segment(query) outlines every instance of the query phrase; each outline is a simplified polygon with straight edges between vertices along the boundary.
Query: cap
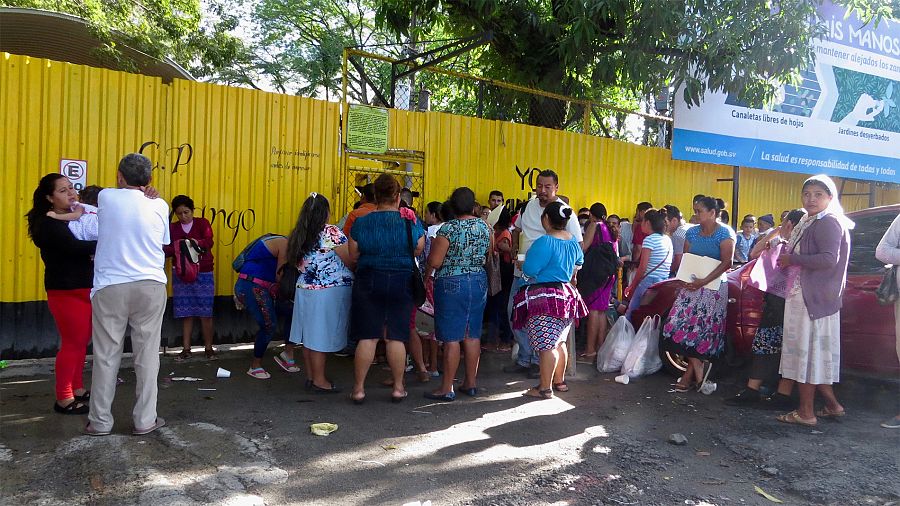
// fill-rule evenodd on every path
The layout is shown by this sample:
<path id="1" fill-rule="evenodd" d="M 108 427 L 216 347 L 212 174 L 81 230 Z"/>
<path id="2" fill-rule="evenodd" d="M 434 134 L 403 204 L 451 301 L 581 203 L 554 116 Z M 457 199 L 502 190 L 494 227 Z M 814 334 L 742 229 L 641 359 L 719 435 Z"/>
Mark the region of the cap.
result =
<path id="1" fill-rule="evenodd" d="M 775 221 L 773 215 L 771 214 L 765 214 L 767 215 L 760 216 L 757 221 L 764 221 L 768 223 L 773 226 L 775 225 Z"/>

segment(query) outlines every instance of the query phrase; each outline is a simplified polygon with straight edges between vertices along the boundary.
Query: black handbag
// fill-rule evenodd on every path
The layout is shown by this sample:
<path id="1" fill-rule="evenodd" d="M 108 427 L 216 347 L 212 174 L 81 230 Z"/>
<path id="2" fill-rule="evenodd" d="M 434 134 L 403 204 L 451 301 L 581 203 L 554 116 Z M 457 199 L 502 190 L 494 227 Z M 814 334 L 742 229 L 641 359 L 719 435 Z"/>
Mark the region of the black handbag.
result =
<path id="1" fill-rule="evenodd" d="M 406 228 L 409 252 L 412 262 L 412 270 L 409 283 L 412 296 L 415 307 L 420 307 L 426 302 L 426 291 L 422 273 L 418 266 L 418 263 L 415 257 L 415 251 L 412 237 L 411 224 L 411 220 L 406 220 Z"/>
<path id="2" fill-rule="evenodd" d="M 900 289 L 898 289 L 898 266 L 892 266 L 894 267 L 888 268 L 880 284 L 875 293 L 878 302 L 883 305 L 890 305 L 895 303 L 900 297 Z"/>

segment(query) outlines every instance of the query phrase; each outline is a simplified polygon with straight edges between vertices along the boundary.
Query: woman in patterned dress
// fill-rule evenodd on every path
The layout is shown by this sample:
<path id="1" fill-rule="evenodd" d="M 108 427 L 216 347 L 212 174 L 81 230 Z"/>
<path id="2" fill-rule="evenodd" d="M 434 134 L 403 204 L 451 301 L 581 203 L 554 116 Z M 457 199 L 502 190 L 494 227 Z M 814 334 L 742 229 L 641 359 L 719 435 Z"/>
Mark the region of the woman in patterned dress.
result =
<path id="1" fill-rule="evenodd" d="M 572 209 L 560 202 L 552 202 L 545 207 L 540 221 L 547 234 L 536 239 L 529 249 L 522 267 L 525 283 L 515 295 L 513 302 L 513 329 L 526 329 L 531 348 L 540 354 L 540 383 L 522 394 L 527 397 L 542 399 L 552 399 L 554 389 L 561 392 L 569 391 L 563 377 L 568 360 L 566 342 L 574 319 L 586 316 L 588 309 L 578 292 L 570 282 L 575 279 L 576 266 L 582 265 L 584 260 L 582 249 L 577 238 L 567 231 L 566 226 L 572 214 Z"/>
<path id="2" fill-rule="evenodd" d="M 441 386 L 433 392 L 425 393 L 426 398 L 447 402 L 453 401 L 456 396 L 453 386 L 454 377 L 459 366 L 461 347 L 465 354 L 465 376 L 460 390 L 471 397 L 477 394 L 476 382 L 481 349 L 480 340 L 483 317 L 487 298 L 487 278 L 484 266 L 492 245 L 492 236 L 490 228 L 476 213 L 475 196 L 471 189 L 464 187 L 455 189 L 448 201 L 455 217 L 442 225 L 432 243 L 428 261 L 429 267 L 435 271 L 434 288 L 434 311 L 436 338 L 443 343 L 443 380 Z"/>
<path id="3" fill-rule="evenodd" d="M 786 252 L 779 256 L 779 266 L 799 265 L 800 272 L 786 299 L 783 342 L 780 369 L 783 378 L 794 380 L 798 383 L 799 404 L 796 410 L 777 417 L 780 422 L 810 426 L 817 425 L 817 418 L 837 418 L 847 414 L 835 396 L 832 385 L 840 380 L 840 311 L 850 248 L 850 231 L 855 225 L 844 213 L 839 201 L 836 186 L 829 176 L 819 175 L 807 179 L 802 188 L 802 203 L 808 214 L 793 231 Z M 813 410 L 816 391 L 825 399 L 825 407 L 817 411 Z"/>
<path id="4" fill-rule="evenodd" d="M 707 377 L 710 369 L 709 360 L 718 356 L 725 349 L 725 325 L 728 293 L 727 283 L 723 278 L 718 290 L 711 290 L 704 286 L 721 277 L 731 268 L 735 242 L 735 233 L 731 228 L 718 221 L 719 211 L 716 199 L 709 197 L 695 198 L 693 209 L 699 224 L 686 232 L 684 252 L 720 260 L 718 266 L 704 278 L 685 284 L 678 294 L 663 328 L 663 347 L 672 352 L 686 356 L 688 360 L 688 368 L 673 388 L 677 392 L 686 392 L 700 387 Z"/>
<path id="5" fill-rule="evenodd" d="M 321 393 L 336 393 L 341 391 L 326 377 L 325 370 L 327 354 L 339 351 L 346 347 L 352 292 L 353 274 L 348 267 L 350 263 L 348 239 L 338 227 L 328 224 L 331 216 L 329 201 L 324 196 L 312 193 L 303 204 L 295 227 L 288 240 L 288 262 L 298 268 L 298 276 L 294 300 L 293 317 L 289 340 L 296 345 L 302 344 L 307 377 L 306 388 Z"/>
<path id="6" fill-rule="evenodd" d="M 746 388 L 741 390 L 732 398 L 726 400 L 725 404 L 735 406 L 750 405 L 765 401 L 773 406 L 789 406 L 791 393 L 794 383 L 790 380 L 781 379 L 778 384 L 778 391 L 770 397 L 763 395 L 760 390 L 764 383 L 773 381 L 778 374 L 782 344 L 785 298 L 768 292 L 764 296 L 764 304 L 761 320 L 752 344 L 752 359 L 750 375 Z M 788 212 L 780 227 L 769 231 L 767 236 L 758 241 L 750 253 L 750 259 L 756 259 L 768 248 L 788 241 L 794 228 L 806 214 L 802 208 Z"/>
<path id="7" fill-rule="evenodd" d="M 170 223 L 170 244 L 163 247 L 166 256 L 173 257 L 180 241 L 187 240 L 194 241 L 202 250 L 199 260 L 199 271 L 196 281 L 185 282 L 175 274 L 174 264 L 172 278 L 173 300 L 173 311 L 175 318 L 182 320 L 183 340 L 183 348 L 177 359 L 182 360 L 191 357 L 191 341 L 195 318 L 199 320 L 207 359 L 215 359 L 215 352 L 213 348 L 213 304 L 215 292 L 214 277 L 214 259 L 211 250 L 214 244 L 213 232 L 209 221 L 201 217 L 194 217 L 194 201 L 186 195 L 179 195 L 173 198 L 171 205 L 177 221 Z"/>

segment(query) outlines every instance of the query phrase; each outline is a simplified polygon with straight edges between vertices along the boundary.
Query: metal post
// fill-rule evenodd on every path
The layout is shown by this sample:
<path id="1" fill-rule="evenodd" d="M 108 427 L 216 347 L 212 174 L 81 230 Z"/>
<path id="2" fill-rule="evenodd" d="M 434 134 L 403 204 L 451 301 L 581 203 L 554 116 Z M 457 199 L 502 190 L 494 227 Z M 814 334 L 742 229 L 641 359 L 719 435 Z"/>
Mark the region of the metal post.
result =
<path id="1" fill-rule="evenodd" d="M 483 118 L 483 111 L 484 91 L 485 85 L 484 81 L 479 80 L 478 84 L 479 88 L 478 93 L 477 116 L 480 118 Z"/>
<path id="2" fill-rule="evenodd" d="M 739 211 L 739 197 L 740 175 L 740 166 L 734 166 L 733 168 L 732 187 L 732 227 L 736 230 L 738 229 Z"/>

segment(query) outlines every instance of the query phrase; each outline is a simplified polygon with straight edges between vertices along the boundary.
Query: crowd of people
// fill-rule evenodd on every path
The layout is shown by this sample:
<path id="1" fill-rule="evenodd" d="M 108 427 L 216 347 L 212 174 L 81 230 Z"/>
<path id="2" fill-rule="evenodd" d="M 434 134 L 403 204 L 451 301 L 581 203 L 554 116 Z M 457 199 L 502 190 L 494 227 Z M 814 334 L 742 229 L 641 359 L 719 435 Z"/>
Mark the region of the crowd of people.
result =
<path id="1" fill-rule="evenodd" d="M 772 214 L 743 217 L 739 234 L 728 225 L 723 200 L 699 194 L 692 199 L 692 216 L 686 222 L 678 206 L 639 203 L 631 220 L 608 214 L 601 202 L 575 212 L 559 191 L 559 175 L 547 169 L 537 175 L 533 198 L 510 210 L 500 190 L 490 192 L 487 205 L 480 206 L 472 189 L 460 186 L 444 201 L 428 202 L 421 217 L 412 208 L 414 195 L 388 173 L 359 188 L 360 201 L 335 223 L 331 201 L 314 191 L 303 202 L 292 231 L 288 235 L 266 234 L 250 242 L 231 264 L 239 276 L 234 287 L 235 305 L 248 313 L 259 326 L 247 375 L 260 381 L 272 377 L 263 360 L 272 339 L 283 338 L 286 346 L 272 358 L 286 373 L 306 372 L 305 389 L 326 395 L 343 391 L 328 377 L 328 355 L 353 355 L 354 381 L 348 395 L 354 404 L 366 402 L 368 373 L 373 363 L 387 362 L 392 403 L 406 399 L 406 373 L 410 368 L 418 382 L 439 381 L 424 397 L 451 403 L 458 395 L 477 396 L 481 352 L 518 350 L 506 373 L 525 374 L 538 381 L 522 395 L 545 400 L 569 389 L 565 375 L 577 328 L 585 343 L 578 359 L 594 362 L 612 320 L 631 316 L 649 287 L 676 274 L 686 254 L 709 258 L 715 266 L 705 277 L 683 283 L 661 330 L 661 347 L 687 358 L 688 369 L 673 386 L 673 392 L 698 391 L 707 380 L 711 362 L 725 351 L 727 283 L 713 283 L 736 265 L 779 247 L 778 267 L 792 274 L 793 284 L 783 296 L 766 292 L 762 322 L 753 344 L 754 361 L 747 387 L 726 403 L 746 406 L 764 402 L 790 409 L 794 384 L 800 394 L 797 408 L 777 418 L 784 423 L 815 425 L 819 417 L 840 417 L 846 413 L 830 386 L 840 380 L 840 306 L 848 259 L 851 222 L 843 213 L 833 181 L 825 175 L 809 178 L 801 188 L 803 208 L 784 212 L 777 228 Z M 104 435 L 112 430 L 111 406 L 126 328 L 130 328 L 137 380 L 134 434 L 146 434 L 165 424 L 155 411 L 161 323 L 166 303 L 165 257 L 172 258 L 173 315 L 182 322 L 183 349 L 176 360 L 190 358 L 194 321 L 199 320 L 206 358 L 213 361 L 214 235 L 208 220 L 194 216 L 194 201 L 180 194 L 168 205 L 151 186 L 151 163 L 145 156 L 130 154 L 120 161 L 115 188 L 82 192 L 81 201 L 65 176 L 50 173 L 39 182 L 28 217 L 29 232 L 44 261 L 48 303 L 62 339 L 57 359 L 55 412 L 88 415 L 87 434 Z M 879 250 L 879 258 L 897 263 L 897 220 Z M 91 390 L 85 389 L 82 370 L 86 348 L 92 338 L 95 355 Z M 815 393 L 824 398 L 824 408 L 814 410 Z M 295 350 L 302 348 L 303 368 L 297 366 Z M 465 367 L 460 384 L 453 383 L 461 364 Z M 778 382 L 775 394 L 764 387 Z"/>

